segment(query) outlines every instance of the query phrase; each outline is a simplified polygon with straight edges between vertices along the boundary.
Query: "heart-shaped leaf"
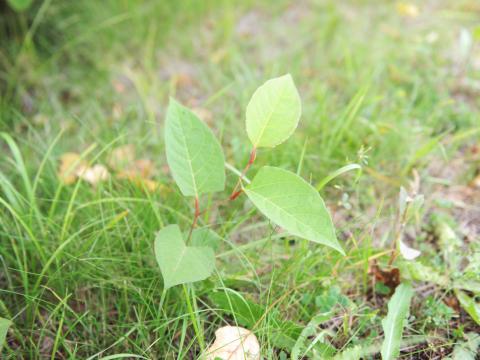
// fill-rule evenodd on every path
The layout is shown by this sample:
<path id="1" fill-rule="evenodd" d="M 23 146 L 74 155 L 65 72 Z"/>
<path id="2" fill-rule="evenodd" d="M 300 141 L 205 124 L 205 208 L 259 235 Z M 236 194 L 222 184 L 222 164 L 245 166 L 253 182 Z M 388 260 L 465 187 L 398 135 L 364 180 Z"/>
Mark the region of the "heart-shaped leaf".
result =
<path id="1" fill-rule="evenodd" d="M 11 321 L 3 318 L 0 318 L 0 351 L 1 351 L 7 335 L 8 330 L 11 325 Z"/>
<path id="2" fill-rule="evenodd" d="M 191 243 L 194 246 L 206 246 L 211 247 L 215 252 L 219 246 L 222 239 L 216 232 L 207 227 L 203 227 L 192 230 Z"/>
<path id="3" fill-rule="evenodd" d="M 165 227 L 157 233 L 155 241 L 155 255 L 164 279 L 164 285 L 166 289 L 176 285 L 194 282 L 206 279 L 213 272 L 215 265 L 215 258 L 214 253 L 211 247 L 203 246 L 186 246 L 179 225 L 169 225 Z"/>
<path id="4" fill-rule="evenodd" d="M 259 210 L 276 224 L 285 229 L 293 235 L 332 247 L 344 255 L 345 254 L 336 237 L 334 227 L 329 213 L 320 195 L 310 184 L 294 173 L 275 167 L 264 166 L 257 174 L 251 183 L 245 189 L 246 194 Z"/>
<path id="5" fill-rule="evenodd" d="M 275 147 L 289 138 L 296 128 L 301 114 L 301 100 L 290 73 L 286 75 L 269 80 L 256 90 L 247 106 L 246 113 L 246 125 L 247 133 L 254 147 Z"/>
<path id="6" fill-rule="evenodd" d="M 171 98 L 168 108 L 165 127 L 165 141 L 167 161 L 173 177 L 180 189 L 183 195 L 197 197 L 202 194 L 224 190 L 225 181 L 224 156 L 219 143 L 211 131 L 192 111 Z"/>

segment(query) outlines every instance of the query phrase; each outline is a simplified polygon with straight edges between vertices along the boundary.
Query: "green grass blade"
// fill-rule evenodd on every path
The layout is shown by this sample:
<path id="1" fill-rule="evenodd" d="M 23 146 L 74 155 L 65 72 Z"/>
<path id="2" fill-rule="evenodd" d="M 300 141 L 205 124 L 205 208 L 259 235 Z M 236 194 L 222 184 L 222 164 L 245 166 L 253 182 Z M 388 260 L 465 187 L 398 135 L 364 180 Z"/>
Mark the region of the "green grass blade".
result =
<path id="1" fill-rule="evenodd" d="M 324 186 L 337 177 L 342 175 L 348 172 L 353 170 L 357 170 L 361 171 L 362 167 L 358 164 L 348 164 L 336 170 L 328 175 L 317 184 L 316 189 L 319 191 L 324 188 Z"/>

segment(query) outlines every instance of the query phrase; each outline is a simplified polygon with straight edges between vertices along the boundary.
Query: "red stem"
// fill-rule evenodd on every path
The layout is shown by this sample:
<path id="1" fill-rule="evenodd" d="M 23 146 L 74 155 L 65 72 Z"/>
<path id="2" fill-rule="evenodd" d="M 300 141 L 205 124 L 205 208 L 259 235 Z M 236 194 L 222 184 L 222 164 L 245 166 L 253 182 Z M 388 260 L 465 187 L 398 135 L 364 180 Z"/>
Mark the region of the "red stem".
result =
<path id="1" fill-rule="evenodd" d="M 256 148 L 254 147 L 251 152 L 250 155 L 249 160 L 238 179 L 238 180 L 229 198 L 229 200 L 233 201 L 234 200 L 242 193 L 242 189 L 238 190 L 239 185 L 240 186 L 242 178 L 245 176 L 251 166 L 254 162 L 256 157 Z"/>

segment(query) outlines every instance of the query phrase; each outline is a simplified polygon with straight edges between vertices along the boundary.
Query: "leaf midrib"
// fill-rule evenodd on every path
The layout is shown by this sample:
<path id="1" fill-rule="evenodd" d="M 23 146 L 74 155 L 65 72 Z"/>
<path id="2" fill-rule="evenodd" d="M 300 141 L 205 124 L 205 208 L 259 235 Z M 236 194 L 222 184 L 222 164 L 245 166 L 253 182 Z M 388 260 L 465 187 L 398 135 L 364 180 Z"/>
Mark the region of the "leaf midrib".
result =
<path id="1" fill-rule="evenodd" d="M 262 128 L 255 144 L 254 143 L 254 147 L 257 147 L 262 137 L 264 132 L 265 132 L 266 128 L 271 120 L 271 118 L 274 112 L 276 107 L 280 101 L 280 99 L 285 91 L 286 86 L 283 86 L 281 90 L 279 92 L 279 96 L 278 94 L 274 107 L 272 104 L 270 112 L 267 117 L 267 120 Z"/>
<path id="2" fill-rule="evenodd" d="M 395 324 L 397 323 L 400 313 L 402 313 L 402 314 L 407 311 L 397 311 L 392 314 L 392 319 L 391 324 L 387 330 L 389 332 L 385 331 L 386 337 L 388 336 L 386 351 L 387 355 L 391 355 L 392 344 L 394 338 L 393 333 L 395 328 Z M 399 300 L 399 304 L 402 305 L 405 301 L 405 297 L 409 294 L 406 292 L 404 292 Z M 403 330 L 403 319 L 401 326 Z M 387 317 L 385 320 L 389 319 L 388 318 L 388 314 Z"/>
<path id="3" fill-rule="evenodd" d="M 250 189 L 245 189 L 246 193 L 250 192 L 255 194 L 263 199 L 285 214 L 290 218 L 294 220 L 303 225 L 323 238 L 314 228 L 298 219 L 291 214 L 286 211 L 281 207 L 266 197 L 261 195 L 260 193 L 253 191 Z M 331 245 L 330 241 L 325 242 Z"/>
<path id="4" fill-rule="evenodd" d="M 181 129 L 181 136 L 187 155 L 187 162 L 190 169 L 190 173 L 192 181 L 193 188 L 195 195 L 195 197 L 198 197 L 198 191 L 194 173 L 192 164 L 191 160 L 191 156 L 188 145 L 186 139 L 185 132 L 182 121 L 180 119 L 179 121 L 179 125 Z"/>
<path id="5" fill-rule="evenodd" d="M 187 247 L 185 244 L 184 246 L 179 256 L 178 255 L 178 260 L 176 264 L 172 270 L 172 274 L 176 272 L 178 269 L 187 249 Z"/>

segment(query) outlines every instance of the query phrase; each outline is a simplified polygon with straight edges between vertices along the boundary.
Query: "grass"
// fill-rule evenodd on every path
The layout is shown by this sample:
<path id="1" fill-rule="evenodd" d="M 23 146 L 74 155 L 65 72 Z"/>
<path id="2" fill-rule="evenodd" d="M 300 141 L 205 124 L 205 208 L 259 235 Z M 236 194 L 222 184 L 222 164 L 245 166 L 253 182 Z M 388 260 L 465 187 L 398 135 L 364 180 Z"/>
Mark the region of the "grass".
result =
<path id="1" fill-rule="evenodd" d="M 336 305 L 333 317 L 317 328 L 339 352 L 356 346 L 369 357 L 375 357 L 382 339 L 381 322 L 390 293 L 382 284 L 372 285 L 371 267 L 373 259 L 386 269 L 395 230 L 398 191 L 418 176 L 426 204 L 405 231 L 409 244 L 423 252 L 419 262 L 433 267 L 443 276 L 456 276 L 442 252 L 438 223 L 447 223 L 462 243 L 456 253 L 470 264 L 478 264 L 478 188 L 469 185 L 479 171 L 478 143 L 480 139 L 478 88 L 478 4 L 468 0 L 417 4 L 420 13 L 415 17 L 400 14 L 396 3 L 371 1 L 234 2 L 224 1 L 146 2 L 112 1 L 95 2 L 38 1 L 26 14 L 2 14 L 0 131 L 3 156 L 0 160 L 0 315 L 14 321 L 2 354 L 5 359 L 95 359 L 117 354 L 131 354 L 151 359 L 195 358 L 213 341 L 215 329 L 226 324 L 239 324 L 255 331 L 266 359 L 285 359 L 301 331 L 316 314 Z M 205 213 L 200 224 L 210 224 L 222 238 L 215 275 L 203 282 L 164 291 L 152 249 L 154 233 L 167 224 L 178 223 L 186 230 L 190 224 L 193 206 L 182 198 L 164 166 L 163 121 L 169 95 L 202 112 L 221 141 L 229 163 L 239 169 L 247 162 L 250 151 L 244 127 L 244 109 L 254 89 L 267 78 L 291 72 L 302 96 L 303 112 L 300 128 L 288 142 L 273 150 L 259 152 L 252 174 L 265 163 L 296 171 L 318 188 L 332 211 L 339 238 L 348 254 L 345 258 L 324 247 L 278 233 L 244 197 L 234 206 Z M 433 282 L 415 281 L 415 295 L 402 346 L 402 358 L 442 358 L 468 333 L 480 329 L 456 303 L 453 288 Z M 57 175 L 59 159 L 65 152 L 78 152 L 90 163 L 106 163 L 114 148 L 134 143 L 138 158 L 150 158 L 155 164 L 154 179 L 162 184 L 160 191 L 148 192 L 130 182 L 112 179 L 93 187 L 84 182 L 63 186 Z M 328 175 L 354 162 L 363 168 L 338 175 L 327 183 Z M 472 36 L 472 48 L 460 40 L 463 27 Z M 227 171 L 227 197 L 235 183 L 235 174 Z M 402 279 L 408 279 L 408 271 L 401 270 Z"/>

